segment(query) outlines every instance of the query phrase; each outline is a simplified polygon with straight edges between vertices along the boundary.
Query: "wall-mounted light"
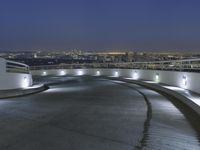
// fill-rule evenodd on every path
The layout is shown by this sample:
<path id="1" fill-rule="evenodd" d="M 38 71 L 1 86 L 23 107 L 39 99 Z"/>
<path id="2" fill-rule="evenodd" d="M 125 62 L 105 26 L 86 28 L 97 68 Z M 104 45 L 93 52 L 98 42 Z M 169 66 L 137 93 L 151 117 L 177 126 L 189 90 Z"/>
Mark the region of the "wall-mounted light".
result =
<path id="1" fill-rule="evenodd" d="M 138 79 L 138 72 L 136 71 L 134 71 L 132 78 L 136 80 Z"/>
<path id="2" fill-rule="evenodd" d="M 83 71 L 82 70 L 78 70 L 77 75 L 79 76 L 83 75 Z"/>
<path id="3" fill-rule="evenodd" d="M 47 74 L 46 70 L 45 72 L 44 70 L 42 73 L 43 76 L 46 76 Z"/>
<path id="4" fill-rule="evenodd" d="M 63 70 L 61 70 L 60 73 L 61 76 L 66 75 L 66 72 Z"/>
<path id="5" fill-rule="evenodd" d="M 184 75 L 182 78 L 182 83 L 185 87 L 187 84 L 187 77 Z"/>
<path id="6" fill-rule="evenodd" d="M 114 76 L 117 77 L 119 76 L 119 73 L 116 71 L 115 70 Z"/>
<path id="7" fill-rule="evenodd" d="M 159 73 L 156 73 L 155 80 L 158 81 L 159 81 Z"/>
<path id="8" fill-rule="evenodd" d="M 27 88 L 29 85 L 29 83 L 27 77 L 24 77 L 22 82 L 22 86 L 23 88 Z"/>
<path id="9" fill-rule="evenodd" d="M 96 74 L 98 77 L 100 75 L 100 71 L 97 71 Z"/>

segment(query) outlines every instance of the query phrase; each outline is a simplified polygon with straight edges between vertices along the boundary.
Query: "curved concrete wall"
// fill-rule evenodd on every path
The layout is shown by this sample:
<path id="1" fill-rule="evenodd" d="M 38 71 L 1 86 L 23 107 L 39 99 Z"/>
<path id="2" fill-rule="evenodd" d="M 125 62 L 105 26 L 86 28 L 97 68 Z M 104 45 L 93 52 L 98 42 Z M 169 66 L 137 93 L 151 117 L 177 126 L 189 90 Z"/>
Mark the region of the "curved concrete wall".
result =
<path id="1" fill-rule="evenodd" d="M 32 85 L 32 76 L 31 74 L 19 73 L 14 73 L 6 72 L 6 60 L 1 58 L 0 59 L 0 90 L 16 89 L 20 88 L 24 88 Z"/>
<path id="2" fill-rule="evenodd" d="M 51 69 L 53 70 L 37 70 L 31 71 L 33 75 L 44 75 L 42 76 L 49 75 L 56 75 L 60 76 L 68 74 L 71 75 L 96 75 L 115 76 L 121 76 L 129 78 L 132 78 L 136 80 L 148 80 L 167 84 L 183 88 L 200 93 L 200 73 L 181 72 L 175 71 L 170 71 L 150 70 L 130 69 L 70 69 L 56 70 Z"/>

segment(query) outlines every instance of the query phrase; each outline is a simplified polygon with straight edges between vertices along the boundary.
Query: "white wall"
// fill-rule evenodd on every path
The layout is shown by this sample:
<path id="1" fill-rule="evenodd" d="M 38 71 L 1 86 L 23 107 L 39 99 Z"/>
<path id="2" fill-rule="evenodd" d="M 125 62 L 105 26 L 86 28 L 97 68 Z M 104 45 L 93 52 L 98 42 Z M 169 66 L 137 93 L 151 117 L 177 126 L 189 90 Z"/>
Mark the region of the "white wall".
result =
<path id="1" fill-rule="evenodd" d="M 32 85 L 32 76 L 31 74 L 15 73 L 10 73 L 6 72 L 6 60 L 1 58 L 0 59 L 0 90 L 15 89 L 27 87 Z"/>
<path id="2" fill-rule="evenodd" d="M 0 58 L 0 77 L 5 74 L 6 69 L 6 65 L 5 67 L 6 63 L 5 59 Z"/>
<path id="3" fill-rule="evenodd" d="M 118 72 L 118 75 L 121 76 L 137 79 L 154 81 L 162 83 L 164 83 L 175 86 L 180 87 L 194 91 L 198 93 L 200 93 L 200 73 L 181 72 L 175 71 L 168 71 L 152 70 L 148 70 L 128 69 L 64 69 L 62 70 L 44 70 L 32 71 L 32 74 L 35 75 L 63 75 L 67 74 L 72 75 L 97 75 L 97 71 L 99 71 L 101 76 L 102 75 L 110 76 L 114 76 L 117 74 L 114 72 Z M 158 79 L 156 79 L 156 74 L 158 74 Z"/>

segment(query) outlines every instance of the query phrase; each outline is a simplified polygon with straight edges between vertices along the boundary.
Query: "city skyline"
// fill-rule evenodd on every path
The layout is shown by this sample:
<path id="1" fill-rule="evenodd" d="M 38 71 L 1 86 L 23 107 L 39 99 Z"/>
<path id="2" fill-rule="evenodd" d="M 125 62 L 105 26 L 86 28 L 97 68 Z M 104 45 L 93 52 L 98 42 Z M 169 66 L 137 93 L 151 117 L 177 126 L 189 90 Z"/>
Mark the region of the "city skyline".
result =
<path id="1" fill-rule="evenodd" d="M 150 1 L 146 0 L 111 0 L 107 1 L 87 0 L 66 0 L 51 0 L 39 1 L 40 0 L 31 1 L 24 0 L 16 1 L 12 0 L 8 1 L 4 0 L 0 2 L 0 16 L 1 20 L 0 29 L 0 51 L 15 50 L 65 50 L 76 49 L 96 51 L 108 51 L 116 49 L 126 50 L 147 51 L 199 51 L 200 47 L 200 32 L 199 28 L 200 24 L 199 16 L 200 12 L 199 8 L 200 2 L 196 0 L 192 1 L 186 0 L 154 0 Z"/>

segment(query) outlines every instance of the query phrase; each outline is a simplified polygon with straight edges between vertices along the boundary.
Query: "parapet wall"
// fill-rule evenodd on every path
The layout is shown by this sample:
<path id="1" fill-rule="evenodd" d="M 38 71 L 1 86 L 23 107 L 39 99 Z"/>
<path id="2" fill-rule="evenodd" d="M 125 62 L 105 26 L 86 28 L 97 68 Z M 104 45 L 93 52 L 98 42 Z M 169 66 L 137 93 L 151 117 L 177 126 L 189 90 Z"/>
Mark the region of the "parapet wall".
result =
<path id="1" fill-rule="evenodd" d="M 146 80 L 158 82 L 187 89 L 195 92 L 200 93 L 200 73 L 183 72 L 175 71 L 168 71 L 154 70 L 150 70 L 130 69 L 65 69 L 61 70 L 55 69 L 51 69 L 53 70 L 37 70 L 31 71 L 32 75 L 43 75 L 41 76 L 50 75 L 56 75 L 60 76 L 65 75 L 98 75 L 113 76 L 117 76 L 115 77 L 121 76 L 129 78 L 132 78 L 136 80 Z"/>
<path id="2" fill-rule="evenodd" d="M 32 75 L 29 73 L 9 72 L 6 70 L 6 62 L 8 62 L 4 59 L 0 58 L 0 90 L 16 89 L 20 88 L 24 88 L 32 85 Z M 14 67 L 13 71 L 15 69 Z M 13 63 L 15 63 L 14 61 Z"/>

